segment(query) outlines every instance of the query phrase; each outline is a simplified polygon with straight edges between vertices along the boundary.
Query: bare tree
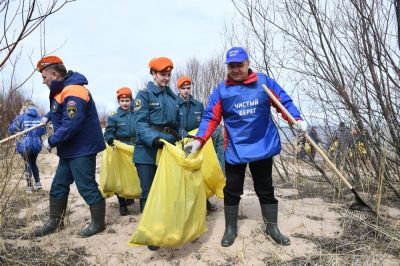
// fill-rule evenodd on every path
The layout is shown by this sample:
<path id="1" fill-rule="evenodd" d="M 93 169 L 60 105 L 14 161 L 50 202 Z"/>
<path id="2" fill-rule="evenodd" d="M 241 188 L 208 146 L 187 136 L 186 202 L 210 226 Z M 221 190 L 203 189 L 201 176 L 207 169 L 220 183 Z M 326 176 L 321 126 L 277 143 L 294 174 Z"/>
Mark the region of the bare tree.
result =
<path id="1" fill-rule="evenodd" d="M 346 122 L 347 126 L 359 130 L 363 137 L 364 144 L 368 150 L 365 160 L 371 167 L 357 167 L 360 163 L 360 156 L 348 156 L 347 160 L 350 165 L 347 169 L 351 177 L 360 184 L 367 181 L 362 177 L 369 176 L 375 179 L 375 186 L 379 183 L 378 177 L 383 176 L 383 184 L 399 197 L 400 131 L 398 116 L 400 109 L 400 95 L 399 84 L 400 72 L 398 65 L 400 60 L 397 45 L 397 27 L 395 7 L 392 1 L 374 0 L 346 0 L 334 1 L 300 0 L 265 1 L 255 0 L 232 0 L 242 19 L 240 26 L 245 32 L 246 38 L 240 42 L 250 47 L 257 59 L 259 70 L 269 73 L 272 68 L 276 77 L 282 76 L 296 87 L 298 98 L 312 101 L 312 105 L 302 107 L 309 121 L 318 122 L 321 128 L 326 130 L 325 135 L 329 136 L 340 121 Z"/>

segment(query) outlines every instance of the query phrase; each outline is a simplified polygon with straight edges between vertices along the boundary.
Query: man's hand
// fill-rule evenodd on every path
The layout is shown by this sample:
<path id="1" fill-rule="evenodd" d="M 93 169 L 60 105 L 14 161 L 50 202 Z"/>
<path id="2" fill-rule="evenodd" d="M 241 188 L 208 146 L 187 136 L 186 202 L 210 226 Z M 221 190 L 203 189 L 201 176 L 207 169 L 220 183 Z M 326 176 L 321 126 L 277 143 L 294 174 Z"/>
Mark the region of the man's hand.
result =
<path id="1" fill-rule="evenodd" d="M 186 154 L 191 154 L 196 152 L 201 148 L 201 144 L 199 140 L 195 140 L 191 142 L 184 145 L 184 150 Z"/>
<path id="2" fill-rule="evenodd" d="M 292 124 L 293 129 L 300 133 L 307 132 L 307 123 L 301 120 L 298 120 L 296 123 Z"/>
<path id="3" fill-rule="evenodd" d="M 43 142 L 43 146 L 50 154 L 51 152 L 52 147 L 50 145 L 48 141 L 48 139 L 47 139 Z"/>
<path id="4" fill-rule="evenodd" d="M 43 116 L 40 122 L 45 125 L 49 122 L 49 119 L 48 118 L 44 116 L 44 118 Z"/>

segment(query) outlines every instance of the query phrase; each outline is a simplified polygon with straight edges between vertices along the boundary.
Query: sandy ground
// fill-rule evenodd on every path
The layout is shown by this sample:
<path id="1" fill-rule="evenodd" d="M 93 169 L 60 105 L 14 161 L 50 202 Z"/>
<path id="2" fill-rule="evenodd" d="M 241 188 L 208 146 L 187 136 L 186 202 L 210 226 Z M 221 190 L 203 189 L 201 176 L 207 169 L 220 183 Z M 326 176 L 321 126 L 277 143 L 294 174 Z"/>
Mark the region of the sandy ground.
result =
<path id="1" fill-rule="evenodd" d="M 33 240 L 38 245 L 48 250 L 57 250 L 64 247 L 85 247 L 88 254 L 87 260 L 93 264 L 108 265 L 230 265 L 238 264 L 251 265 L 266 265 L 276 262 L 283 264 L 299 257 L 317 256 L 321 252 L 312 242 L 295 236 L 298 234 L 314 236 L 336 237 L 341 234 L 342 230 L 338 220 L 337 204 L 325 202 L 318 198 L 307 198 L 297 199 L 289 196 L 298 194 L 298 190 L 277 188 L 276 196 L 279 200 L 279 224 L 281 231 L 291 238 L 291 246 L 278 246 L 261 232 L 264 228 L 257 196 L 252 188 L 251 178 L 247 178 L 245 191 L 240 206 L 238 236 L 233 246 L 226 248 L 221 247 L 220 243 L 224 230 L 223 201 L 213 197 L 210 201 L 217 206 L 218 210 L 208 214 L 206 220 L 208 231 L 195 241 L 179 248 L 162 248 L 154 253 L 145 247 L 129 247 L 127 243 L 140 218 L 138 200 L 133 206 L 129 206 L 130 215 L 123 217 L 119 215 L 118 205 L 116 197 L 107 198 L 106 222 L 107 227 L 104 232 L 89 238 L 80 238 L 77 234 L 90 220 L 90 215 L 88 207 L 78 192 L 75 185 L 71 186 L 66 224 L 66 229 L 51 235 Z M 39 163 L 44 190 L 49 191 L 54 171 L 57 165 L 58 157 L 54 154 L 41 153 L 39 159 Z M 45 198 L 30 209 L 22 209 L 19 215 L 22 218 L 30 215 L 48 212 L 48 202 Z M 41 221 L 31 221 L 28 227 L 24 229 L 28 232 L 36 226 L 41 225 L 46 218 Z M 400 265 L 400 261 L 389 256 L 386 265 Z M 400 217 L 400 213 L 395 209 L 391 213 Z M 28 240 L 18 240 L 22 244 Z M 98 158 L 98 169 L 100 166 L 100 158 Z"/>

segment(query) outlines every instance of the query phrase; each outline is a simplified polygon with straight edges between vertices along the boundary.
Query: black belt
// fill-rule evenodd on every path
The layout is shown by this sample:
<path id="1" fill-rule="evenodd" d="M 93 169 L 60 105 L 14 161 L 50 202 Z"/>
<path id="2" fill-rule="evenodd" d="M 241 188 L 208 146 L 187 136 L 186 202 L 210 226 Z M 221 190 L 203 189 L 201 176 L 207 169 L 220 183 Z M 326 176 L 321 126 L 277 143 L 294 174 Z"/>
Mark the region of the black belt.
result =
<path id="1" fill-rule="evenodd" d="M 175 140 L 179 140 L 180 139 L 179 135 L 176 130 L 173 129 L 173 128 L 161 126 L 159 125 L 152 125 L 149 127 L 160 132 L 167 133 L 165 134 L 170 134 L 174 136 Z"/>

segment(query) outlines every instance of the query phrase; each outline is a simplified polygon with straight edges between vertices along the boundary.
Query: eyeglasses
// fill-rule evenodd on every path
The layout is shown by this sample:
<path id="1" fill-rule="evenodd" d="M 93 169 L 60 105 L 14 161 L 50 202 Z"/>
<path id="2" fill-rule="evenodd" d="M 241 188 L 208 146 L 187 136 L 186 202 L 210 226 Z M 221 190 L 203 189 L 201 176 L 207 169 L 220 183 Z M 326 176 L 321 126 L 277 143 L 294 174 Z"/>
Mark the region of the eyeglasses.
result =
<path id="1" fill-rule="evenodd" d="M 183 90 L 190 90 L 191 88 L 191 86 L 184 86 L 179 89 Z"/>

